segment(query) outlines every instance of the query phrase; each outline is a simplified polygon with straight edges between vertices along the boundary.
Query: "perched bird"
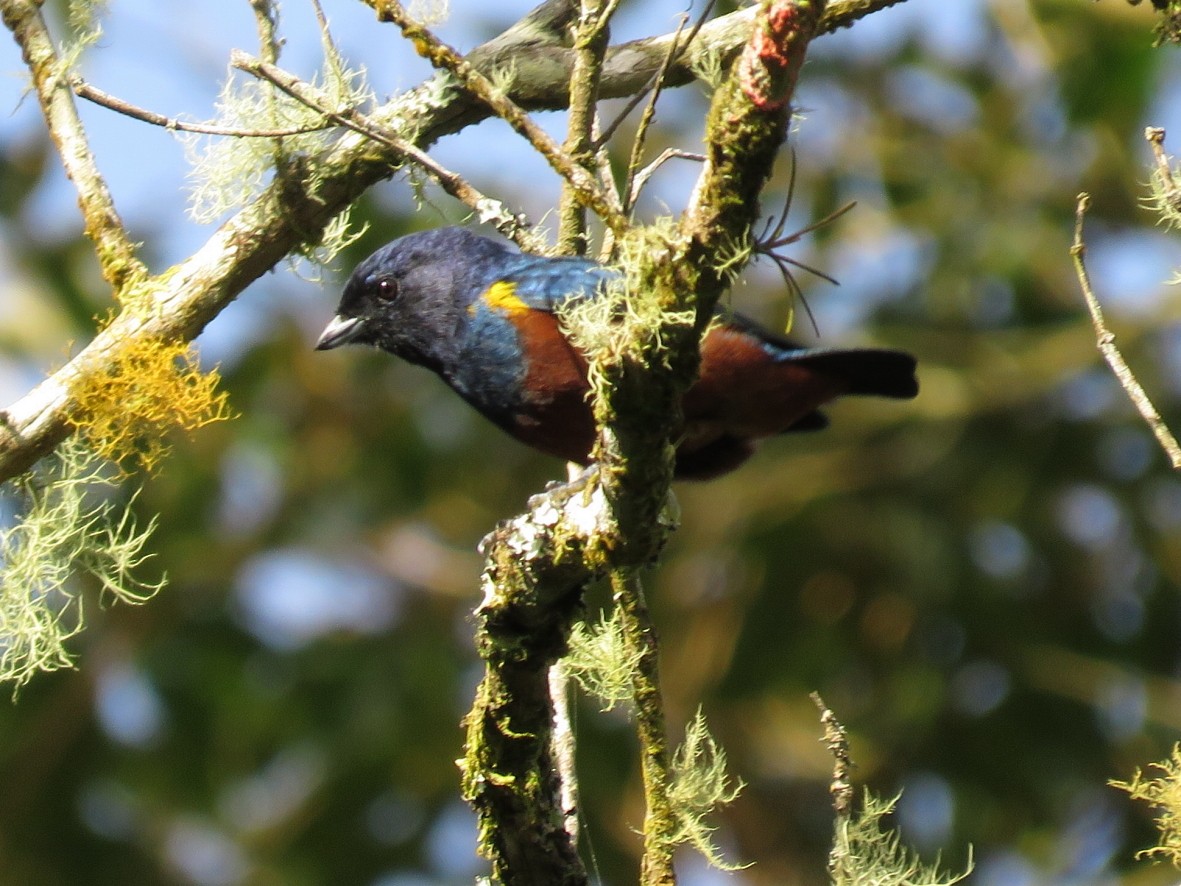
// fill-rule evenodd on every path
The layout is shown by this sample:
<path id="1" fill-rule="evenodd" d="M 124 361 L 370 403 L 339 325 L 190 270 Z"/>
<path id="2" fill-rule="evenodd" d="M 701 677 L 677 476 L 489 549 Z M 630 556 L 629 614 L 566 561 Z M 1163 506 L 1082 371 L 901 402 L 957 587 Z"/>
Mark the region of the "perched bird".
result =
<path id="1" fill-rule="evenodd" d="M 565 300 L 595 298 L 614 272 L 591 260 L 577 257 L 546 257 L 519 252 L 502 243 L 455 226 L 413 234 L 394 240 L 361 262 L 348 280 L 337 312 L 315 347 L 328 350 L 350 342 L 371 345 L 434 371 L 469 404 L 517 439 L 548 454 L 586 465 L 595 435 L 584 356 L 565 338 L 555 311 Z M 878 349 L 804 349 L 737 314 L 726 312 L 702 340 L 700 376 L 683 398 L 683 427 L 677 446 L 675 474 L 678 478 L 704 479 L 728 472 L 748 459 L 760 439 L 790 431 L 819 429 L 828 423 L 817 408 L 846 393 L 909 399 L 917 394 L 914 357 L 904 352 Z"/>

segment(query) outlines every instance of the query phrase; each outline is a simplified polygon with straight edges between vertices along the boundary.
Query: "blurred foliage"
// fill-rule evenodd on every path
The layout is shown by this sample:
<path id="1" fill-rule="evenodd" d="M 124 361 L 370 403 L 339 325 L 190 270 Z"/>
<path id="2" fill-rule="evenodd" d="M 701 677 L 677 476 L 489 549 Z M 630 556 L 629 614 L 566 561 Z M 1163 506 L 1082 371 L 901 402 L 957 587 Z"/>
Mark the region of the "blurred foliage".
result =
<path id="1" fill-rule="evenodd" d="M 919 357 L 922 392 L 916 402 L 838 404 L 827 432 L 773 443 L 737 474 L 709 484 L 678 487 L 684 525 L 649 583 L 663 645 L 662 673 L 674 732 L 702 707 L 744 793 L 717 815 L 713 839 L 726 858 L 755 862 L 734 883 L 823 883 L 833 820 L 826 787 L 831 767 L 809 692 L 817 689 L 849 729 L 856 776 L 882 797 L 903 791 L 896 815 L 904 841 L 962 871 L 973 845 L 976 883 L 1166 884 L 1173 876 L 1134 857 L 1156 841 L 1151 812 L 1105 784 L 1167 755 L 1181 729 L 1181 486 L 1098 357 L 1068 256 L 1076 192 L 1094 195 L 1087 231 L 1095 283 L 1125 355 L 1173 428 L 1181 428 L 1181 327 L 1162 254 L 1179 256 L 1141 206 L 1149 169 L 1143 126 L 1179 120 L 1177 57 L 1152 47 L 1152 8 L 1113 1 L 962 4 L 961 27 L 939 30 L 933 3 L 911 0 L 817 43 L 801 82 L 805 111 L 794 129 L 799 162 L 794 215 L 803 225 L 855 198 L 857 210 L 813 235 L 796 256 L 842 280 L 840 289 L 803 282 L 824 343 L 906 346 Z M 478 539 L 563 469 L 490 428 L 426 373 L 374 353 L 309 349 L 337 298 L 333 284 L 310 306 L 305 282 L 287 273 L 259 283 L 225 319 L 251 326 L 220 370 L 237 418 L 179 440 L 134 507 L 160 519 L 151 545 L 171 587 L 143 608 L 91 609 L 91 627 L 75 640 L 80 669 L 36 678 L 0 720 L 0 884 L 465 883 L 483 867 L 469 856 L 475 829 L 456 795 L 462 718 L 477 674 L 468 615 L 478 599 Z M 34 228 L 41 184 L 56 162 L 49 143 L 31 138 L 0 150 L 0 217 L 21 314 L 4 313 L 0 350 L 15 365 L 47 370 L 70 339 L 86 339 L 106 305 L 80 238 L 45 237 Z M 578 757 L 590 865 L 607 884 L 632 882 L 642 813 L 638 762 L 622 713 L 579 704 Z M 356 207 L 368 230 L 341 260 L 345 269 L 392 236 L 440 222 L 433 207 L 413 218 L 398 182 Z M 653 148 L 695 146 L 704 99 L 693 87 L 667 96 Z M 775 269 L 755 267 L 732 301 L 779 326 L 789 310 Z M 693 172 L 671 167 L 640 204 L 642 213 L 677 205 Z M 530 178 L 506 168 L 484 190 L 529 204 Z M 592 622 L 609 595 L 592 588 L 587 607 Z M 766 206 L 777 206 L 787 185 L 786 162 Z M 185 209 L 179 192 L 161 198 L 179 218 Z M 523 6 L 487 23 L 491 34 Z"/>

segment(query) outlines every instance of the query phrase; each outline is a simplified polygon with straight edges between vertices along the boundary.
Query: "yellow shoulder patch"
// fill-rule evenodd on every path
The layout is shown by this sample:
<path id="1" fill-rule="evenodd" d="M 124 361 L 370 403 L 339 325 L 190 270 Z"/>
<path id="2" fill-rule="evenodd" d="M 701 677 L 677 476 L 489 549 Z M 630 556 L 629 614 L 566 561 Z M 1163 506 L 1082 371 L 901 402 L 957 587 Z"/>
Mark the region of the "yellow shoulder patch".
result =
<path id="1" fill-rule="evenodd" d="M 515 284 L 507 281 L 499 281 L 492 284 L 480 297 L 480 301 L 491 309 L 511 314 L 527 312 L 531 309 L 515 294 Z M 478 303 L 473 303 L 468 309 L 469 314 L 474 314 Z"/>

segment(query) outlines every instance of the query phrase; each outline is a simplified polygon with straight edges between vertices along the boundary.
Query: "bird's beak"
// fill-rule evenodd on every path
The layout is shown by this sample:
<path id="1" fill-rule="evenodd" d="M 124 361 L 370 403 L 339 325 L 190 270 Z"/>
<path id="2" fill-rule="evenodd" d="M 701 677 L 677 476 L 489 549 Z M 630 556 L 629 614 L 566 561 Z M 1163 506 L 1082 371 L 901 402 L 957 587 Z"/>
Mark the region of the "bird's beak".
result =
<path id="1" fill-rule="evenodd" d="M 336 315 L 329 323 L 321 334 L 315 346 L 317 350 L 333 349 L 356 339 L 363 329 L 364 325 L 362 318 Z"/>

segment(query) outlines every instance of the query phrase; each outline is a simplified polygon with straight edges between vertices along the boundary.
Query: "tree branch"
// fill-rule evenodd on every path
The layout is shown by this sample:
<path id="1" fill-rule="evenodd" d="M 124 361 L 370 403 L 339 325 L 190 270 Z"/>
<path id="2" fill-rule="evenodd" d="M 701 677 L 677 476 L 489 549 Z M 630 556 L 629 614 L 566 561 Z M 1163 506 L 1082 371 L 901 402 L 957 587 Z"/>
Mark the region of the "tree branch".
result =
<path id="1" fill-rule="evenodd" d="M 64 417 L 71 404 L 68 385 L 90 366 L 102 366 L 121 337 L 147 335 L 191 339 L 253 280 L 262 275 L 375 183 L 390 176 L 401 158 L 389 148 L 359 135 L 344 138 L 320 156 L 309 158 L 319 173 L 300 186 L 274 184 L 221 226 L 196 254 L 150 283 L 160 310 L 149 324 L 141 318 L 118 318 L 72 360 L 0 414 L 0 481 L 16 476 L 53 449 L 68 431 Z M 101 254 L 123 258 L 105 264 L 120 282 L 136 277 L 140 269 L 83 140 L 80 127 L 53 121 L 77 119 L 66 89 L 52 79 L 58 61 L 34 0 L 0 0 L 0 14 L 27 56 L 52 133 L 63 139 L 63 160 L 89 196 L 82 198 L 88 233 L 102 238 Z M 478 71 L 511 70 L 514 75 L 505 92 L 525 109 L 557 109 L 568 102 L 570 57 L 559 32 L 575 13 L 567 0 L 548 0 L 503 34 L 473 50 L 467 58 Z M 369 113 L 369 117 L 403 133 L 406 140 L 421 149 L 492 114 L 487 106 L 461 90 L 442 88 L 437 78 Z M 600 97 L 619 97 L 632 94 L 651 80 L 667 56 L 671 33 L 612 47 L 605 60 Z M 732 58 L 746 39 L 755 10 L 747 9 L 708 22 L 698 37 L 670 67 L 666 83 L 672 87 L 692 81 L 694 67 L 708 57 Z M 820 25 L 825 31 L 844 26 L 870 11 L 864 2 L 833 2 Z"/>
<path id="2" fill-rule="evenodd" d="M 528 512 L 502 525 L 485 540 L 485 598 L 478 610 L 477 644 L 487 668 L 467 723 L 468 737 L 463 765 L 465 795 L 479 814 L 482 851 L 492 859 L 494 874 L 507 882 L 568 882 L 535 878 L 540 872 L 582 883 L 586 877 L 560 824 L 561 809 L 550 750 L 552 711 L 546 688 L 548 668 L 562 653 L 586 583 L 610 570 L 627 573 L 656 559 L 675 521 L 666 509 L 672 472 L 670 440 L 679 422 L 679 402 L 698 369 L 698 342 L 724 284 L 737 272 L 740 261 L 719 262 L 717 252 L 743 242 L 758 215 L 758 192 L 767 179 L 790 114 L 789 103 L 803 55 L 819 21 L 824 3 L 780 1 L 759 6 L 755 28 L 725 84 L 714 95 L 707 132 L 708 155 L 691 210 L 678 227 L 639 229 L 625 234 L 623 266 L 629 303 L 656 305 L 640 322 L 617 324 L 613 346 L 588 355 L 595 384 L 595 418 L 601 429 L 594 455 L 598 468 L 575 483 L 533 498 Z M 672 883 L 671 864 L 656 846 L 645 864 L 646 883 Z M 649 806 L 661 818 L 660 796 L 668 781 L 660 766 L 645 766 Z M 659 694 L 652 665 L 646 692 Z M 655 729 L 645 747 L 648 752 L 661 746 Z"/>
<path id="3" fill-rule="evenodd" d="M 758 198 L 785 132 L 795 80 L 808 42 L 822 28 L 853 19 L 822 18 L 823 2 L 777 0 L 709 22 L 683 53 L 671 53 L 669 35 L 610 48 L 603 61 L 600 97 L 628 95 L 648 84 L 667 61 L 666 86 L 688 82 L 703 59 L 737 60 L 710 107 L 706 162 L 689 211 L 677 226 L 631 232 L 592 177 L 555 146 L 537 137 L 521 108 L 559 108 L 568 104 L 572 53 L 563 33 L 573 4 L 549 0 L 501 36 L 460 59 L 386 0 L 365 0 L 401 26 L 447 73 L 363 116 L 334 111 L 352 130 L 306 162 L 316 173 L 277 181 L 218 229 L 195 255 L 156 277 L 145 277 L 91 159 L 65 83 L 57 80 L 60 63 L 33 0 L 0 0 L 0 11 L 25 52 L 50 126 L 79 190 L 84 214 L 109 280 L 120 289 L 130 287 L 152 310 L 121 313 L 70 362 L 0 416 L 0 480 L 22 471 L 65 436 L 73 383 L 139 337 L 189 341 L 247 285 L 300 245 L 314 241 L 329 221 L 416 150 L 422 152 L 437 139 L 496 113 L 529 135 L 583 199 L 623 235 L 633 260 L 626 270 L 628 292 L 656 307 L 656 323 L 628 327 L 621 351 L 596 356 L 596 418 L 604 429 L 596 444 L 597 472 L 531 500 L 529 512 L 498 527 L 485 542 L 484 598 L 477 612 L 477 645 L 487 667 L 465 729 L 464 793 L 479 814 L 481 849 L 493 859 L 494 874 L 511 883 L 580 884 L 588 880 L 566 825 L 552 745 L 553 714 L 548 683 L 549 667 L 561 657 L 587 581 L 613 570 L 627 575 L 657 557 L 676 519 L 670 516 L 671 436 L 677 426 L 680 398 L 697 372 L 698 344 L 718 297 L 740 265 L 739 256 L 758 212 Z M 646 769 L 649 806 L 661 817 L 659 793 L 668 787 L 666 765 Z M 645 868 L 647 882 L 673 882 L 666 844 Z M 643 690 L 652 702 L 659 693 L 653 656 L 648 662 Z M 512 69 L 500 101 L 484 74 Z M 852 17 L 891 3 L 833 3 Z M 644 753 L 662 747 L 661 728 L 651 724 Z"/>
<path id="4" fill-rule="evenodd" d="M 271 83 L 308 107 L 319 112 L 336 125 L 343 126 L 386 146 L 414 164 L 450 195 L 471 208 L 479 222 L 491 224 L 527 251 L 543 252 L 547 248 L 544 240 L 530 230 L 528 222 L 522 215 L 512 213 L 503 203 L 485 195 L 456 173 L 442 166 L 424 151 L 400 136 L 397 131 L 352 108 L 335 109 L 320 90 L 272 64 L 252 58 L 238 50 L 231 54 L 231 66 Z"/>
<path id="5" fill-rule="evenodd" d="M 138 106 L 112 95 L 90 84 L 78 75 L 72 75 L 70 79 L 70 85 L 77 96 L 121 114 L 149 124 L 175 131 L 240 138 L 279 138 L 323 130 L 339 124 L 327 122 L 311 125 L 274 129 L 244 129 L 182 120 L 168 117 Z"/>
<path id="6" fill-rule="evenodd" d="M 1181 470 L 1181 447 L 1129 367 L 1115 343 L 1115 336 L 1106 325 L 1101 306 L 1093 291 L 1085 265 L 1085 243 L 1083 237 L 1083 224 L 1086 211 L 1089 207 L 1090 196 L 1082 192 L 1077 198 L 1075 231 L 1071 252 L 1077 276 L 1096 332 L 1098 348 L 1119 382 L 1144 420 L 1152 431 L 1174 470 Z"/>
<path id="7" fill-rule="evenodd" d="M 574 61 L 571 78 L 567 136 L 563 149 L 574 162 L 591 174 L 595 168 L 596 147 L 593 139 L 597 116 L 597 102 L 603 62 L 609 43 L 609 21 L 619 0 L 581 0 L 579 17 L 575 32 Z M 568 181 L 563 183 L 558 212 L 559 224 L 558 249 L 561 253 L 583 255 L 587 251 L 586 208 L 577 190 Z M 613 208 L 619 213 L 619 200 L 613 200 Z"/>
<path id="8" fill-rule="evenodd" d="M 667 886 L 676 882 L 673 859 L 678 823 L 669 795 L 671 754 L 668 745 L 664 708 L 660 690 L 658 640 L 644 596 L 640 577 L 633 572 L 618 571 L 612 574 L 613 593 L 626 639 L 638 663 L 633 680 L 633 697 L 640 748 L 641 770 L 646 802 L 646 811 L 643 829 L 644 845 L 640 882 L 646 886 Z"/>
<path id="9" fill-rule="evenodd" d="M 89 146 L 83 125 L 78 115 L 64 65 L 41 13 L 41 3 L 34 0 L 3 0 L 0 4 L 0 15 L 21 49 L 50 134 L 57 148 L 68 176 L 75 185 L 85 223 L 85 233 L 94 243 L 103 276 L 117 292 L 146 275 L 146 270 L 137 257 Z"/>
<path id="10" fill-rule="evenodd" d="M 364 0 L 376 10 L 379 20 L 395 23 L 421 54 L 437 67 L 450 73 L 470 92 L 521 135 L 537 150 L 576 192 L 580 201 L 592 209 L 615 231 L 623 230 L 626 220 L 603 192 L 598 183 L 588 171 L 579 165 L 540 127 L 529 118 L 524 109 L 507 96 L 471 63 L 437 38 L 408 15 L 397 0 Z"/>

